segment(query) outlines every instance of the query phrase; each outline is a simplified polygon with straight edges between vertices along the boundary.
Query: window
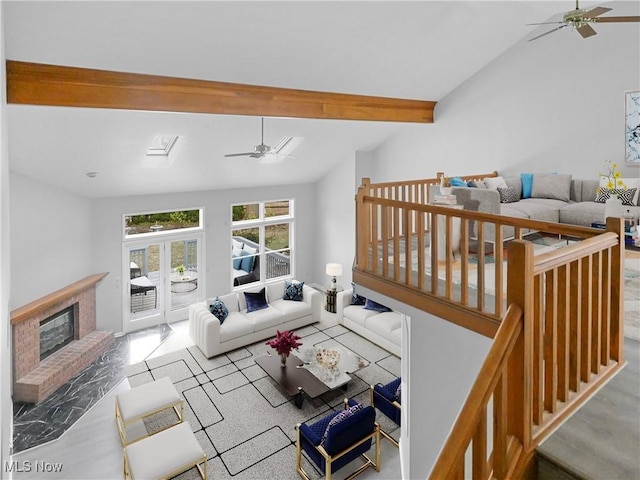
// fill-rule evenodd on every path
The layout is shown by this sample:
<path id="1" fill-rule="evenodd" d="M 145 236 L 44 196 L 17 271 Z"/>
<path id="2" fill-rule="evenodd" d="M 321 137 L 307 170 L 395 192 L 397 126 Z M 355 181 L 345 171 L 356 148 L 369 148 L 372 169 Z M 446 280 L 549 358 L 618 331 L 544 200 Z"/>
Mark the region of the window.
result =
<path id="1" fill-rule="evenodd" d="M 129 215 L 124 215 L 124 232 L 125 238 L 131 238 L 139 235 L 152 234 L 188 229 L 201 229 L 203 224 L 202 217 L 202 209 L 194 209 L 192 210 L 185 210 L 161 212 Z"/>
<path id="2" fill-rule="evenodd" d="M 294 216 L 293 211 L 293 200 L 280 200 L 274 201 L 235 205 L 231 207 L 232 226 L 231 230 L 232 244 L 231 256 L 233 277 L 233 286 L 239 286 L 256 282 L 263 282 L 273 279 L 292 275 L 292 245 Z"/>

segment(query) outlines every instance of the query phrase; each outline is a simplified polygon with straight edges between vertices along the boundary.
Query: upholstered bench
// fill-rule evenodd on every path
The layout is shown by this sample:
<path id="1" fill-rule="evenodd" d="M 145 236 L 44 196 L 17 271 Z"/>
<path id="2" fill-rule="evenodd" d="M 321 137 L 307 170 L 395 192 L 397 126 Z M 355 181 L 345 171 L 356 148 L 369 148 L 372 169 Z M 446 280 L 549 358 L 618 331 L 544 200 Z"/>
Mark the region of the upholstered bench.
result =
<path id="1" fill-rule="evenodd" d="M 195 437 L 188 422 L 183 422 L 124 447 L 124 478 L 133 480 L 140 479 L 164 479 L 171 478 L 192 468 L 196 467 L 204 480 L 208 479 L 208 469 L 207 458 L 199 443 Z"/>
<path id="2" fill-rule="evenodd" d="M 151 415 L 173 408 L 178 417 L 176 424 L 182 422 L 183 418 L 183 401 L 168 377 L 164 377 L 154 381 L 121 393 L 116 396 L 116 420 L 118 429 L 122 443 L 125 446 L 132 441 L 127 441 L 127 427 L 132 423 L 143 419 Z"/>

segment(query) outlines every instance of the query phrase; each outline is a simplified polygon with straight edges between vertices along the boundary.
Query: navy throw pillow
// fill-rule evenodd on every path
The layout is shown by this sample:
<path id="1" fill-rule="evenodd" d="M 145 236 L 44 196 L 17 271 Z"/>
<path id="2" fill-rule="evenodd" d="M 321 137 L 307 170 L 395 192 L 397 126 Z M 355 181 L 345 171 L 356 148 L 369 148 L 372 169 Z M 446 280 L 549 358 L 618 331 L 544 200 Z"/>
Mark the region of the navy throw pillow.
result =
<path id="1" fill-rule="evenodd" d="M 358 411 L 363 410 L 364 406 L 359 403 L 352 406 L 347 409 L 341 411 L 332 418 L 327 425 L 321 440 L 321 445 L 325 446 L 324 445 L 330 430 L 334 426 L 352 416 Z"/>
<path id="2" fill-rule="evenodd" d="M 258 292 L 244 292 L 245 298 L 247 305 L 247 313 L 267 308 L 269 306 L 266 300 L 266 295 L 265 288 L 263 288 Z"/>
<path id="3" fill-rule="evenodd" d="M 224 321 L 227 317 L 229 312 L 228 309 L 222 300 L 218 297 L 216 297 L 209 307 L 210 312 L 219 320 L 221 325 L 222 325 Z"/>
<path id="4" fill-rule="evenodd" d="M 285 280 L 285 288 L 283 298 L 283 300 L 298 301 L 303 301 L 303 292 L 304 282 Z"/>
<path id="5" fill-rule="evenodd" d="M 381 312 L 391 312 L 392 310 L 388 307 L 380 304 L 370 299 L 366 299 L 364 309 L 366 309 Z"/>

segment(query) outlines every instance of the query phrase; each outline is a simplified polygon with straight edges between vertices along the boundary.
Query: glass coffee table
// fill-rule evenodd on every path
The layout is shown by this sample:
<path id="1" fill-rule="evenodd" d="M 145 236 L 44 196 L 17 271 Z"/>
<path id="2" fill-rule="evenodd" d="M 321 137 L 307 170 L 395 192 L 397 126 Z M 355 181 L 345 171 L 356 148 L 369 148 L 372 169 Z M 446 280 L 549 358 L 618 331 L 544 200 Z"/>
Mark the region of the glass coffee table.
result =
<path id="1" fill-rule="evenodd" d="M 298 351 L 294 351 L 287 359 L 286 367 L 281 367 L 279 356 L 270 352 L 265 356 L 257 357 L 255 361 L 287 394 L 294 397 L 295 404 L 298 408 L 302 407 L 305 396 L 312 399 L 337 388 L 346 388 L 347 384 L 352 378 L 348 374 L 370 365 L 369 361 L 343 347 L 308 347 L 302 346 Z"/>
<path id="2" fill-rule="evenodd" d="M 186 271 L 182 273 L 175 272 L 171 274 L 170 278 L 171 288 L 172 293 L 185 293 L 193 291 L 197 289 L 198 281 L 198 272 L 194 271 Z"/>

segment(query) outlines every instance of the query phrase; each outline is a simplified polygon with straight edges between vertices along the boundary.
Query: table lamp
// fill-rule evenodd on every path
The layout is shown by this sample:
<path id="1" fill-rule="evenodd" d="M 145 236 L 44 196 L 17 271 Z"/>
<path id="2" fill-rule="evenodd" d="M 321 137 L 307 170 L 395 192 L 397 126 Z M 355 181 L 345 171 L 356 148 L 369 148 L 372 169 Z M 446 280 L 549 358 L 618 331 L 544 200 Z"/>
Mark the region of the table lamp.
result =
<path id="1" fill-rule="evenodd" d="M 342 275 L 342 268 L 341 264 L 337 263 L 328 263 L 326 266 L 326 274 L 333 277 L 332 279 L 331 288 L 332 290 L 336 290 L 336 286 L 337 278 L 335 277 Z"/>

